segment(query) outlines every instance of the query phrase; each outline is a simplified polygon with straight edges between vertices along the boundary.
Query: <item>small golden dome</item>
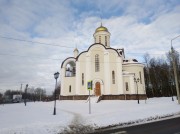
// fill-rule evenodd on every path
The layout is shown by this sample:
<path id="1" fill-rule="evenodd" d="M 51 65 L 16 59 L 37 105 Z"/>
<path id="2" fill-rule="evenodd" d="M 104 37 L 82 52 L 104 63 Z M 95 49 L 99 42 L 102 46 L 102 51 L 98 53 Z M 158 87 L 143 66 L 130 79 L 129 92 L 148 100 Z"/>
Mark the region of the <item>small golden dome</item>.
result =
<path id="1" fill-rule="evenodd" d="M 101 26 L 97 28 L 95 32 L 97 32 L 104 31 L 109 32 L 107 28 L 101 25 Z"/>

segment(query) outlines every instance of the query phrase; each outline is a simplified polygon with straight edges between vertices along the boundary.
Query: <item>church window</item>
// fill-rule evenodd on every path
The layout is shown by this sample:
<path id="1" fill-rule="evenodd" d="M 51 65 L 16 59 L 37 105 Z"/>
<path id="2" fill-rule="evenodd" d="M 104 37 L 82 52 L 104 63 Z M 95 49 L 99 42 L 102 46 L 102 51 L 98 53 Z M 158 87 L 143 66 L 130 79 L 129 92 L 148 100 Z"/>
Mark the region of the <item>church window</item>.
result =
<path id="1" fill-rule="evenodd" d="M 141 72 L 139 72 L 140 80 L 141 85 L 142 83 Z"/>
<path id="2" fill-rule="evenodd" d="M 107 46 L 107 36 L 105 36 L 105 46 Z"/>
<path id="3" fill-rule="evenodd" d="M 72 77 L 76 76 L 76 63 L 73 61 L 69 61 L 66 66 L 65 69 L 66 67 L 65 73 L 65 77 Z"/>
<path id="4" fill-rule="evenodd" d="M 101 43 L 101 36 L 99 36 L 99 43 Z"/>
<path id="5" fill-rule="evenodd" d="M 126 90 L 127 91 L 129 91 L 128 82 L 125 82 Z"/>
<path id="6" fill-rule="evenodd" d="M 112 71 L 112 84 L 115 84 L 115 73 L 116 72 Z"/>
<path id="7" fill-rule="evenodd" d="M 95 72 L 99 72 L 100 71 L 99 60 L 99 55 L 97 53 L 95 56 Z"/>
<path id="8" fill-rule="evenodd" d="M 82 73 L 82 85 L 84 85 L 84 73 Z"/>
<path id="9" fill-rule="evenodd" d="M 69 87 L 69 92 L 71 92 L 71 84 Z"/>

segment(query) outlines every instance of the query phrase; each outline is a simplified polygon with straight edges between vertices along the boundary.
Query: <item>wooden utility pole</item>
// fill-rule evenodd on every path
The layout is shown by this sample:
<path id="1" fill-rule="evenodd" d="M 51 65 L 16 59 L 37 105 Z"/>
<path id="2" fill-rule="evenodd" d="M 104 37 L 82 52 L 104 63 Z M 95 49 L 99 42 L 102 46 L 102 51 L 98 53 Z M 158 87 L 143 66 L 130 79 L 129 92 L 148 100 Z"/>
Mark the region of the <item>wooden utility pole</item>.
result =
<path id="1" fill-rule="evenodd" d="M 172 46 L 172 41 L 177 38 L 180 37 L 180 35 L 172 39 L 171 40 L 171 54 L 173 65 L 174 74 L 176 87 L 177 94 L 178 100 L 179 105 L 180 103 L 180 96 L 179 91 L 180 93 L 179 88 L 178 79 L 177 72 L 177 68 L 175 59 L 175 55 L 174 50 Z"/>

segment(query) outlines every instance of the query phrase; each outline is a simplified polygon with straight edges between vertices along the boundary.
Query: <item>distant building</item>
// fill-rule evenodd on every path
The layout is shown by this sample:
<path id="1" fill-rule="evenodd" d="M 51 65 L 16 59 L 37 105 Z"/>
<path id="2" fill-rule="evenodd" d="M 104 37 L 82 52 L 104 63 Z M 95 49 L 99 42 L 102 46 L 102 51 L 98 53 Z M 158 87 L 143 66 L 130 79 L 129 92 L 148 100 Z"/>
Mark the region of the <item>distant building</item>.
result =
<path id="1" fill-rule="evenodd" d="M 143 72 L 144 65 L 140 63 L 134 58 L 130 59 L 126 59 L 125 56 L 124 49 L 122 48 L 117 49 L 110 47 L 110 37 L 111 35 L 107 28 L 102 25 L 96 29 L 94 35 L 94 44 L 90 45 L 87 50 L 80 53 L 77 48 L 74 51 L 74 57 L 69 57 L 64 60 L 61 65 L 61 94 L 60 99 L 86 99 L 89 92 L 87 89 L 87 82 L 92 79 L 93 90 L 91 90 L 91 95 L 100 96 L 104 99 L 137 99 L 137 91 L 141 100 L 146 97 L 144 77 L 144 70 Z M 139 78 L 138 87 L 138 92 L 137 87 L 135 81 L 134 83 L 134 78 Z"/>

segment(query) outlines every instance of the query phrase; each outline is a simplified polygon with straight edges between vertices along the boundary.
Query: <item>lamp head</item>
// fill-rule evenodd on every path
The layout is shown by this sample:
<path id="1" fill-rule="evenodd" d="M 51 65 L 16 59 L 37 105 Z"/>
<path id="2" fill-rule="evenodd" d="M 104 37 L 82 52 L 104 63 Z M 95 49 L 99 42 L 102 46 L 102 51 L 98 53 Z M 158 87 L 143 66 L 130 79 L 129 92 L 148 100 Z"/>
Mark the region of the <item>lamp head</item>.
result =
<path id="1" fill-rule="evenodd" d="M 57 73 L 54 73 L 54 77 L 56 80 L 59 76 L 59 72 L 55 72 Z"/>

